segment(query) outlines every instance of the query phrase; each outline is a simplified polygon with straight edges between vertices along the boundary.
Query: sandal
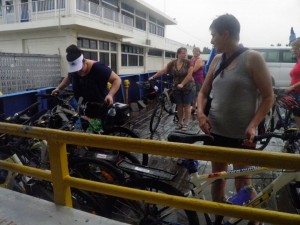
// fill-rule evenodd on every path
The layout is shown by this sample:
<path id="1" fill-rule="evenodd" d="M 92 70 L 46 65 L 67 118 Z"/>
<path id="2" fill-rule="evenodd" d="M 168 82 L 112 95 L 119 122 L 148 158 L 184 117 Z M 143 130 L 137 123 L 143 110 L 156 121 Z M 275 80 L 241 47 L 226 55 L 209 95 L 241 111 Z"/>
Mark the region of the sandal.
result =
<path id="1" fill-rule="evenodd" d="M 181 123 L 177 123 L 177 126 L 175 128 L 176 130 L 180 130 L 184 127 L 183 126 Z"/>
<path id="2" fill-rule="evenodd" d="M 183 131 L 187 131 L 188 129 L 188 125 L 187 124 L 183 124 L 181 130 Z"/>

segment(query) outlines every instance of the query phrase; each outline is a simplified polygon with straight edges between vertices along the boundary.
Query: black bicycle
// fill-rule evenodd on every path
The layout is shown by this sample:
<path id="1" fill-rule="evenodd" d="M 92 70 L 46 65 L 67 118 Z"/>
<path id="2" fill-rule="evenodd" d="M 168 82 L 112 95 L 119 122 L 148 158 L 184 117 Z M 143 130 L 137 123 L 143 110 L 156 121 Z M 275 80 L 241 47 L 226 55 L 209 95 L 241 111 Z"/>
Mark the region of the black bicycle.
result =
<path id="1" fill-rule="evenodd" d="M 172 85 L 171 83 L 167 81 L 155 80 L 156 81 L 144 82 L 138 82 L 139 85 L 144 88 L 152 90 L 150 97 L 155 96 L 157 100 L 157 103 L 153 110 L 153 112 L 151 116 L 149 129 L 152 134 L 156 131 L 162 118 L 164 117 L 164 112 L 166 112 L 168 116 L 169 115 L 174 115 L 174 122 L 178 121 L 176 106 L 173 101 L 172 96 L 172 91 L 171 87 Z M 160 96 L 159 93 L 160 89 L 155 85 L 153 84 L 155 83 L 162 84 L 162 85 L 163 91 L 162 89 Z M 155 94 L 153 93 L 155 90 Z"/>
<path id="2" fill-rule="evenodd" d="M 132 131 L 127 128 L 120 125 L 126 115 L 127 110 L 128 112 L 128 106 L 120 103 L 114 103 L 112 107 L 108 108 L 106 104 L 98 103 L 82 103 L 82 100 L 78 101 L 76 110 L 75 108 L 69 104 L 69 98 L 64 99 L 64 96 L 43 94 L 38 96 L 42 98 L 49 99 L 55 102 L 54 106 L 46 113 L 42 116 L 41 116 L 37 122 L 40 126 L 44 127 L 64 130 L 68 131 L 87 132 L 104 135 L 135 138 L 139 137 Z M 126 158 L 135 163 L 140 163 L 144 165 L 148 165 L 148 154 L 142 154 L 117 151 L 117 154 Z M 104 114 L 100 118 L 89 118 L 85 116 L 85 110 L 88 105 L 92 105 Z M 89 148 L 94 151 L 104 151 L 103 149 L 95 148 Z M 114 110 L 114 113 L 110 113 L 109 110 Z"/>
<path id="3" fill-rule="evenodd" d="M 286 130 L 295 126 L 294 121 L 293 115 L 292 113 L 294 109 L 299 109 L 300 105 L 293 96 L 290 95 L 286 93 L 285 89 L 283 89 L 273 88 L 276 99 L 270 111 L 265 117 L 258 127 L 258 135 L 262 135 L 269 132 L 274 132 L 275 130 L 283 132 Z M 258 141 L 257 149 L 264 149 L 267 145 L 269 143 L 270 139 L 264 139 L 259 142 Z"/>

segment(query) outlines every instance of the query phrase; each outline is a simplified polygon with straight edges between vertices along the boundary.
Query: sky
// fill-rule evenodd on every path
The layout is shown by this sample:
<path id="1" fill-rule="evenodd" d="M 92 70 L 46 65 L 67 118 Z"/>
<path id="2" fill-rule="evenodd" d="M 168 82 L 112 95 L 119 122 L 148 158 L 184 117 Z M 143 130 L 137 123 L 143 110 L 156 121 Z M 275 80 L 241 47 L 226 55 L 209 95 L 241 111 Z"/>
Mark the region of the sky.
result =
<path id="1" fill-rule="evenodd" d="M 291 27 L 293 27 L 297 37 L 300 37 L 300 0 L 183 0 L 142 0 L 165 13 L 172 18 L 176 18 L 178 25 L 171 25 L 166 27 L 166 37 L 180 42 L 185 44 L 194 45 L 201 48 L 206 47 L 212 48 L 210 43 L 211 37 L 209 27 L 212 22 L 217 16 L 228 13 L 234 15 L 239 21 L 241 25 L 240 39 L 240 43 L 247 47 L 268 47 L 279 43 L 283 46 L 289 43 L 289 38 Z"/>

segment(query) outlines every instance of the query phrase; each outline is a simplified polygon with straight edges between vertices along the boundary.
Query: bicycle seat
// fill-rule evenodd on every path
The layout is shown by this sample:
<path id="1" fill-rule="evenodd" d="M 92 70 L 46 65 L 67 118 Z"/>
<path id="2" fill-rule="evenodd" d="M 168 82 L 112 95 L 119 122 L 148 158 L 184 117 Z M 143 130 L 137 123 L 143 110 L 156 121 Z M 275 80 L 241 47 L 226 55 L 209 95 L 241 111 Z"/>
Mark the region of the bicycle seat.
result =
<path id="1" fill-rule="evenodd" d="M 176 131 L 171 133 L 170 133 L 167 138 L 170 142 L 190 143 L 194 143 L 198 141 L 211 141 L 213 138 L 210 136 L 206 134 L 193 134 L 177 132 Z"/>

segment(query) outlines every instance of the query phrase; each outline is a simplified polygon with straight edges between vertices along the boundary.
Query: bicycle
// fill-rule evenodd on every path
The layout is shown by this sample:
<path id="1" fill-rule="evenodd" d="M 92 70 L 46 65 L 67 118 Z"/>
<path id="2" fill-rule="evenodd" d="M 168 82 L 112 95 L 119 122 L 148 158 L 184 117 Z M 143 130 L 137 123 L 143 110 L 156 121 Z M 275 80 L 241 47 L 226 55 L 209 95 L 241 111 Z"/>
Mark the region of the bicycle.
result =
<path id="1" fill-rule="evenodd" d="M 293 118 L 292 111 L 300 107 L 300 105 L 295 99 L 295 98 L 290 95 L 286 93 L 285 89 L 273 88 L 275 95 L 276 98 L 274 103 L 270 111 L 265 117 L 258 127 L 258 134 L 263 134 L 269 132 L 274 132 L 276 129 L 279 133 L 280 129 L 282 131 L 289 129 L 293 126 Z M 266 139 L 259 142 L 257 149 L 261 150 L 265 148 L 269 142 L 269 141 L 271 141 Z"/>
<path id="2" fill-rule="evenodd" d="M 295 100 L 295 98 L 290 95 L 286 93 L 285 89 L 273 88 L 274 92 L 276 98 L 273 106 L 270 111 L 267 115 L 264 122 L 265 130 L 265 132 L 272 132 L 276 130 L 280 130 L 282 128 L 285 130 L 289 128 L 292 124 L 293 121 L 292 114 L 293 109 L 299 108 L 300 104 Z"/>
<path id="3" fill-rule="evenodd" d="M 12 136 L 5 134 L 1 134 L 0 159 L 9 162 L 47 170 L 50 168 L 47 153 L 47 143 L 41 140 L 29 138 Z M 1 169 L 0 172 L 0 187 L 6 188 L 36 197 L 49 201 L 53 201 L 53 191 L 51 182 L 37 179 L 25 175 Z M 95 171 L 91 169 L 91 164 L 98 168 L 97 172 L 105 170 L 105 164 L 103 167 L 103 162 L 83 157 L 75 151 L 70 151 L 68 159 L 70 167 L 71 175 L 83 178 L 91 178 L 89 174 L 93 174 Z M 71 190 L 73 203 L 73 207 L 90 213 L 95 213 L 99 214 L 104 212 L 104 207 L 99 204 L 88 192 L 72 188 Z M 31 116 L 29 116 L 39 103 L 36 102 L 25 109 L 17 113 L 14 116 L 5 118 L 5 122 L 12 123 L 22 124 L 30 126 L 39 118 L 44 111 L 38 112 Z M 76 172 L 83 167 L 85 169 L 83 174 Z"/>
<path id="4" fill-rule="evenodd" d="M 180 220 L 178 212 L 180 212 L 180 217 L 184 218 L 184 222 L 179 224 L 181 224 L 198 224 L 193 222 L 198 221 L 196 212 L 185 210 L 177 210 L 175 214 L 171 213 L 161 216 L 165 210 L 169 210 L 165 206 L 149 204 L 142 201 L 137 201 L 110 196 L 104 196 L 100 195 L 100 202 L 105 205 L 106 210 L 106 214 L 102 215 L 111 219 L 116 220 L 130 224 L 141 225 L 178 224 L 178 221 L 174 224 L 174 216 Z M 107 176 L 112 177 L 111 181 L 115 184 L 138 189 L 152 191 L 156 191 L 156 192 L 179 196 L 185 196 L 182 192 L 166 182 L 167 181 L 173 181 L 177 174 L 174 174 L 160 169 L 132 163 L 124 159 L 116 163 L 107 163 Z M 102 178 L 95 176 L 93 180 L 102 182 Z M 94 194 L 96 200 L 98 201 L 98 194 Z M 112 157 L 104 157 L 107 159 Z"/>
<path id="5" fill-rule="evenodd" d="M 126 113 L 128 109 L 128 105 L 120 103 L 114 103 L 112 107 L 108 108 L 106 104 L 96 103 L 82 103 L 82 99 L 79 100 L 77 104 L 77 109 L 74 109 L 68 102 L 68 97 L 66 101 L 63 96 L 52 95 L 46 94 L 42 94 L 37 96 L 46 99 L 54 100 L 56 102 L 55 106 L 42 116 L 40 118 L 37 122 L 38 126 L 50 128 L 59 129 L 67 131 L 88 132 L 96 134 L 105 135 L 124 137 L 139 138 L 133 131 L 119 125 L 124 121 L 117 118 L 121 118 L 126 117 Z M 127 158 L 131 161 L 135 163 L 140 163 L 144 165 L 148 165 L 148 154 L 143 154 L 115 151 L 114 152 L 121 157 Z M 92 104 L 101 110 L 98 110 L 104 113 L 101 119 L 96 118 L 92 119 L 85 116 L 85 110 L 88 104 Z M 104 151 L 102 150 L 104 149 L 88 148 L 94 152 Z M 110 110 L 114 110 L 116 112 L 113 115 L 107 112 Z M 99 158 L 101 154 L 94 154 Z"/>
<path id="6" fill-rule="evenodd" d="M 172 91 L 170 88 L 171 84 L 166 81 L 156 80 L 152 82 L 154 82 L 161 83 L 163 87 L 163 90 L 160 95 L 158 95 L 159 89 L 157 86 L 152 86 L 154 85 L 150 83 L 153 81 L 147 82 L 137 82 L 140 86 L 145 88 L 149 88 L 154 87 L 151 89 L 155 90 L 158 102 L 154 108 L 153 112 L 151 116 L 149 129 L 152 134 L 156 131 L 158 127 L 160 122 L 164 115 L 164 112 L 168 113 L 168 115 L 174 115 L 174 122 L 178 121 L 177 113 L 176 110 L 176 106 L 173 102 L 172 97 Z"/>
<path id="7" fill-rule="evenodd" d="M 257 195 L 255 198 L 245 200 L 242 204 L 247 207 L 258 207 L 276 195 L 278 191 L 288 185 L 289 191 L 292 197 L 293 205 L 297 211 L 300 210 L 300 176 L 299 171 L 280 170 L 279 175 L 270 183 L 263 188 Z M 252 166 L 244 169 L 231 170 L 210 174 L 205 174 L 199 175 L 198 172 L 190 171 L 190 181 L 194 187 L 189 192 L 184 195 L 187 197 L 205 199 L 205 189 L 215 181 L 219 179 L 231 179 L 236 177 L 261 173 L 275 170 L 273 169 L 255 166 Z M 300 148 L 298 141 L 300 138 L 300 130 L 289 129 L 281 133 L 267 133 L 256 137 L 257 142 L 264 139 L 269 140 L 272 138 L 279 138 L 286 142 L 282 152 L 292 153 L 295 154 L 300 152 Z M 204 134 L 185 134 L 177 132 L 173 132 L 168 136 L 168 140 L 172 142 L 189 143 L 194 143 L 200 141 L 200 142 L 209 140 L 211 137 Z M 240 218 L 230 218 L 224 222 L 224 216 L 217 216 L 215 221 L 212 220 L 210 214 L 204 213 L 205 221 L 207 225 L 212 225 L 210 224 L 219 225 L 224 224 L 229 225 L 234 224 L 238 224 L 244 219 Z M 227 204 L 234 204 L 228 200 L 227 200 Z M 189 170 L 189 168 L 184 163 L 183 165 Z M 170 209 L 171 213 L 174 209 Z M 196 225 L 200 223 L 192 223 Z"/>

